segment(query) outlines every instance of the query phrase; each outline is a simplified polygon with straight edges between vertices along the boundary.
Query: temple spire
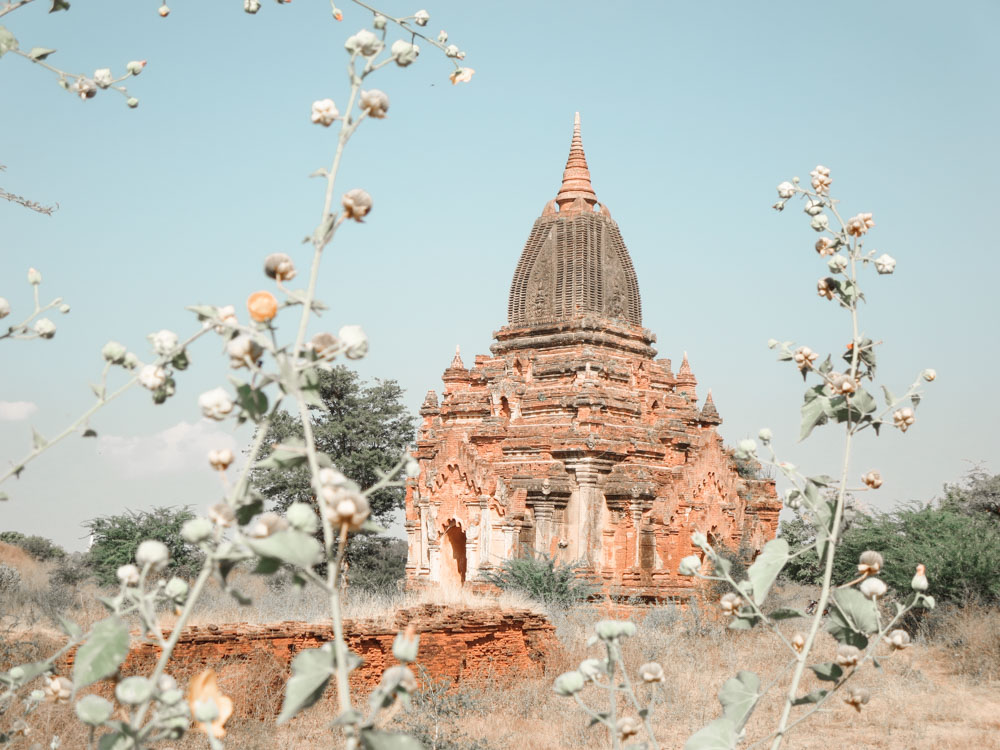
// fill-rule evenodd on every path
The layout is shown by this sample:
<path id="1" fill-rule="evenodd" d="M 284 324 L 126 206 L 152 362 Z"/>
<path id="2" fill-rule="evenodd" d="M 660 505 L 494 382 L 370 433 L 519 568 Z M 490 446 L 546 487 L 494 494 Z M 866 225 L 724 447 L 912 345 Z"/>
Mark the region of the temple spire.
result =
<path id="1" fill-rule="evenodd" d="M 581 198 L 592 207 L 597 203 L 597 198 L 591 183 L 589 170 L 583 148 L 580 127 L 580 116 L 578 111 L 575 116 L 574 127 L 570 150 L 563 176 L 562 185 L 555 199 L 561 210 Z"/>

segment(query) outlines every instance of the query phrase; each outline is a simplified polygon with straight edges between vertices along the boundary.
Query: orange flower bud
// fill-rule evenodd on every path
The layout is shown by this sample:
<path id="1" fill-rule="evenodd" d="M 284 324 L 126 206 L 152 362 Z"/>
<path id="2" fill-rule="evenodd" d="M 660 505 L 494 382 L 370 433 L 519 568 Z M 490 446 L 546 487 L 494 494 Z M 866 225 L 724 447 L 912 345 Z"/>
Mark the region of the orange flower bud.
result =
<path id="1" fill-rule="evenodd" d="M 277 312 L 278 304 L 274 295 L 267 291 L 258 291 L 249 296 L 247 302 L 247 307 L 251 318 L 258 322 L 267 322 L 274 318 Z"/>

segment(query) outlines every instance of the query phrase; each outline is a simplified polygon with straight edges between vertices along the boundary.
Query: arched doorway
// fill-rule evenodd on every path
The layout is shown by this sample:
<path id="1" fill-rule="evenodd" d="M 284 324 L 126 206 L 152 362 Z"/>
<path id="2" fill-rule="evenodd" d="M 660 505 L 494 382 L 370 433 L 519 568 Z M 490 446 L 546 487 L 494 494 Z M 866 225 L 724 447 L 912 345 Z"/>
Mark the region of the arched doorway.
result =
<path id="1" fill-rule="evenodd" d="M 460 589 L 464 583 L 466 575 L 466 533 L 456 525 L 448 529 L 444 535 L 441 548 L 441 585 L 447 589 Z"/>

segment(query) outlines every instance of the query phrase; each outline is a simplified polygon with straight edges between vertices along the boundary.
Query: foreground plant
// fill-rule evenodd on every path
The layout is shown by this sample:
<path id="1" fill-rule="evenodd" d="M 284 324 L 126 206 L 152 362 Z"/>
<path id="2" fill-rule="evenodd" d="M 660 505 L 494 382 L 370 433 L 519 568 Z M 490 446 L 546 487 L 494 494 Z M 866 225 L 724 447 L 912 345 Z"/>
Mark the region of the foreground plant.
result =
<path id="1" fill-rule="evenodd" d="M 733 564 L 713 547 L 705 533 L 695 532 L 691 540 L 702 552 L 680 561 L 679 573 L 724 584 L 730 589 L 718 602 L 733 631 L 766 626 L 785 647 L 789 658 L 763 681 L 759 675 L 742 670 L 718 691 L 723 714 L 690 738 L 684 750 L 730 750 L 768 746 L 779 749 L 788 734 L 838 694 L 849 707 L 861 712 L 873 697 L 850 682 L 867 663 L 877 664 L 879 650 L 889 653 L 909 647 L 911 637 L 897 625 L 914 608 L 934 608 L 924 567 L 918 564 L 909 592 L 891 592 L 879 575 L 885 563 L 878 550 L 863 551 L 857 562 L 857 575 L 845 581 L 834 581 L 834 563 L 841 536 L 848 492 L 875 491 L 886 481 L 876 468 L 861 474 L 861 488 L 848 487 L 854 438 L 862 430 L 889 427 L 904 433 L 915 424 L 921 383 L 936 380 L 935 370 L 925 369 L 900 397 L 883 385 L 883 406 L 868 389 L 874 389 L 877 343 L 863 332 L 859 319 L 860 304 L 865 301 L 860 282 L 861 272 L 872 269 L 880 276 L 893 274 L 896 260 L 863 246 L 875 223 L 871 213 L 860 213 L 844 221 L 830 192 L 831 170 L 820 166 L 811 172 L 811 189 L 801 187 L 798 178 L 778 185 L 779 201 L 773 208 L 780 211 L 795 197 L 801 198 L 812 229 L 820 235 L 814 247 L 827 269 L 816 285 L 817 295 L 847 314 L 849 329 L 838 369 L 832 353 L 824 358 L 810 347 L 772 340 L 768 347 L 779 350 L 779 360 L 793 363 L 808 383 L 801 412 L 800 440 L 808 437 L 818 425 L 840 425 L 845 436 L 839 477 L 808 475 L 776 457 L 771 430 L 761 429 L 757 438 L 768 453 L 760 456 L 757 440 L 740 441 L 735 458 L 769 464 L 782 473 L 789 485 L 784 500 L 815 532 L 815 541 L 794 552 L 782 537 L 768 543 L 741 581 L 732 577 Z M 632 623 L 601 622 L 596 635 L 608 651 L 606 660 L 587 659 L 576 671 L 560 675 L 555 684 L 556 693 L 573 696 L 595 722 L 606 726 L 613 749 L 641 733 L 647 740 L 623 746 L 657 748 L 649 718 L 650 706 L 642 707 L 621 657 L 620 641 L 636 632 Z M 768 592 L 785 565 L 793 558 L 815 548 L 824 571 L 814 615 L 796 609 L 764 610 Z M 778 725 L 757 737 L 747 737 L 746 724 L 762 699 L 774 689 L 783 694 Z M 834 661 L 816 662 L 812 657 L 828 607 L 830 614 L 824 630 L 839 644 Z M 589 684 L 608 691 L 608 708 L 601 712 L 586 704 L 581 694 Z M 803 694 L 800 687 L 807 670 L 830 686 Z M 657 664 L 641 666 L 638 679 L 650 683 L 663 673 Z M 620 717 L 616 714 L 619 696 L 632 706 L 635 713 Z M 783 620 L 807 620 L 801 631 L 792 633 Z M 883 617 L 882 602 L 892 602 L 893 615 Z M 711 575 L 701 572 L 706 559 L 711 563 Z"/>
<path id="2" fill-rule="evenodd" d="M 253 562 L 259 574 L 272 574 L 287 565 L 298 585 L 317 585 L 329 597 L 333 639 L 321 647 L 300 652 L 294 659 L 278 723 L 286 722 L 321 699 L 330 682 L 335 684 L 339 714 L 334 726 L 349 749 L 412 750 L 421 746 L 414 738 L 378 729 L 417 687 L 410 665 L 416 658 L 419 638 L 413 631 L 400 632 L 392 649 L 400 665 L 386 669 L 364 712 L 354 706 L 348 676 L 361 660 L 347 649 L 343 631 L 341 585 L 349 534 L 375 528 L 369 520 L 373 493 L 402 485 L 401 474 L 414 475 L 417 464 L 406 454 L 366 490 L 345 477 L 317 446 L 307 409 L 323 405 L 319 392 L 320 372 L 338 358 L 357 359 L 366 355 L 370 343 L 361 327 L 351 324 L 305 339 L 314 314 L 328 308 L 315 297 L 323 255 L 344 222 L 361 223 L 373 211 L 374 199 L 362 188 L 347 190 L 335 205 L 337 175 L 347 143 L 363 122 L 385 118 L 391 106 L 388 94 L 374 88 L 361 89 L 370 75 L 391 64 L 407 68 L 419 55 L 418 37 L 443 51 L 454 62 L 465 57 L 442 31 L 434 41 L 418 31 L 430 18 L 425 10 L 403 18 L 391 18 L 359 2 L 355 3 L 371 12 L 374 31 L 361 29 L 346 40 L 350 91 L 342 113 L 330 98 L 314 101 L 310 119 L 324 128 L 340 123 L 332 164 L 313 173 L 326 181 L 320 218 L 308 240 L 314 250 L 304 289 L 285 287 L 298 273 L 291 256 L 274 252 L 264 260 L 264 273 L 275 286 L 248 294 L 245 319 L 231 306 L 195 306 L 200 328 L 185 340 L 168 329 L 149 334 L 153 359 L 146 364 L 119 342 L 109 342 L 102 351 L 105 365 L 94 406 L 51 441 L 36 435 L 32 451 L 0 479 L 17 478 L 27 465 L 60 440 L 82 429 L 93 435 L 86 422 L 94 412 L 135 384 L 148 389 L 157 405 L 174 395 L 174 375 L 190 366 L 188 347 L 200 336 L 216 334 L 222 339 L 231 369 L 230 386 L 211 389 L 197 398 L 203 417 L 220 421 L 255 422 L 256 431 L 248 456 L 261 456 L 269 426 L 287 396 L 295 402 L 303 426 L 303 438 L 273 445 L 263 460 L 249 460 L 237 471 L 230 450 L 209 451 L 205 467 L 220 473 L 225 498 L 182 526 L 181 536 L 205 555 L 195 581 L 160 577 L 170 558 L 164 543 L 148 539 L 139 545 L 133 561 L 117 569 L 118 595 L 102 600 L 111 615 L 86 632 L 68 620 L 61 621 L 68 643 L 48 659 L 0 673 L 0 712 L 8 728 L 1 737 L 30 733 L 30 716 L 43 700 L 63 702 L 75 699 L 81 689 L 107 678 L 116 678 L 115 703 L 94 695 L 76 700 L 76 715 L 90 727 L 90 746 L 106 750 L 137 750 L 182 737 L 193 723 L 212 748 L 221 748 L 233 706 L 209 670 L 193 679 L 185 692 L 166 671 L 172 653 L 207 583 L 214 577 L 242 604 L 252 603 L 227 581 L 236 564 Z M 250 470 L 298 467 L 308 467 L 313 501 L 293 503 L 283 516 L 265 510 L 263 499 L 251 486 Z M 132 643 L 126 618 L 137 618 L 143 635 L 161 648 L 152 674 L 121 679 L 118 673 Z M 279 341 L 279 319 L 299 307 L 298 325 L 291 341 Z M 54 673 L 59 658 L 76 647 L 72 678 Z M 175 610 L 177 619 L 169 633 L 161 627 L 157 612 L 165 607 Z M 118 367 L 128 376 L 125 384 L 109 394 L 107 378 Z M 0 26 L 0 51 L 18 51 L 8 32 Z M 467 81 L 473 71 L 455 64 L 452 82 Z M 388 28 L 398 28 L 405 37 L 387 45 Z M 244 10 L 255 14 L 260 4 L 248 1 Z M 11 337 L 31 336 L 19 325 Z M 24 707 L 15 720 L 13 708 Z M 344 14 L 332 7 L 337 21 Z"/>

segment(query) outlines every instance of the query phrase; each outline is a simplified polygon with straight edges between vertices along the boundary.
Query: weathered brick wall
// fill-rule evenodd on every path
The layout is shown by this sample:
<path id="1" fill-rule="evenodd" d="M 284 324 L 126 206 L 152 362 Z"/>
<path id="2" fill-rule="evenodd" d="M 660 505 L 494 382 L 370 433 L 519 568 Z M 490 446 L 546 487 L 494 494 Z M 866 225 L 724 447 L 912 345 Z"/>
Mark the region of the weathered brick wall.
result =
<path id="1" fill-rule="evenodd" d="M 392 655 L 392 644 L 397 632 L 412 623 L 421 637 L 416 672 L 421 675 L 421 666 L 431 680 L 465 681 L 541 674 L 558 648 L 553 626 L 545 617 L 526 610 L 460 609 L 428 604 L 399 611 L 391 624 L 368 621 L 345 621 L 345 633 L 350 649 L 364 658 L 363 664 L 351 674 L 352 690 L 364 695 L 377 684 L 384 669 L 398 663 Z M 297 652 L 318 647 L 333 638 L 329 623 L 286 622 L 264 625 L 234 624 L 187 627 L 177 644 L 166 671 L 181 680 L 210 667 L 218 672 L 222 689 L 234 697 L 237 715 L 263 717 L 279 711 L 283 685 L 290 673 L 289 664 Z M 123 675 L 151 673 L 161 650 L 152 644 L 135 645 L 122 668 Z M 70 672 L 73 657 L 68 655 L 63 673 Z M 335 691 L 331 688 L 326 699 L 333 700 Z"/>

